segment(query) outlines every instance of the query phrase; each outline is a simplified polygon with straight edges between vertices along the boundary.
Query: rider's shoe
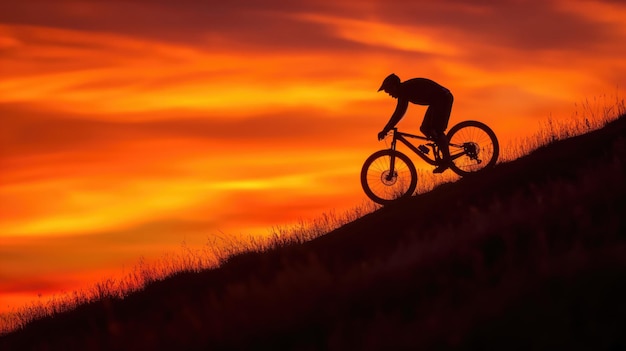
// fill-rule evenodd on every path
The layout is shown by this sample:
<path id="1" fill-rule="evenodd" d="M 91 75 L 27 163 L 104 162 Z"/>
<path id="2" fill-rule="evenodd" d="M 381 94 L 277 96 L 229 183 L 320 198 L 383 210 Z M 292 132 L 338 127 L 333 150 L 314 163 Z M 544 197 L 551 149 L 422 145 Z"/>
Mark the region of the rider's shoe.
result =
<path id="1" fill-rule="evenodd" d="M 447 169 L 450 167 L 446 164 L 441 164 L 433 170 L 433 173 L 438 174 L 438 173 L 442 173 Z"/>
<path id="2" fill-rule="evenodd" d="M 438 174 L 438 173 L 442 173 L 447 169 L 449 168 L 452 163 L 451 161 L 441 160 L 438 161 L 437 166 L 433 171 L 433 173 Z"/>

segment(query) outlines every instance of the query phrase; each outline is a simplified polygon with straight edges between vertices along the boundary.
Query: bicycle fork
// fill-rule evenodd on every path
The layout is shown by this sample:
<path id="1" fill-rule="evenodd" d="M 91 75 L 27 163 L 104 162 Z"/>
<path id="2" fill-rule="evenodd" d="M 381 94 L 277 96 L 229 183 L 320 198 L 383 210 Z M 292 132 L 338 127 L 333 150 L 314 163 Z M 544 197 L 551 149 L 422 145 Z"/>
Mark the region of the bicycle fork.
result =
<path id="1" fill-rule="evenodd" d="M 386 180 L 389 182 L 393 180 L 396 175 L 395 168 L 395 153 L 392 152 L 390 156 L 390 167 L 389 172 L 386 177 Z M 390 149 L 393 151 L 397 150 L 396 149 L 396 138 L 395 136 L 396 130 L 394 127 L 394 133 Z"/>

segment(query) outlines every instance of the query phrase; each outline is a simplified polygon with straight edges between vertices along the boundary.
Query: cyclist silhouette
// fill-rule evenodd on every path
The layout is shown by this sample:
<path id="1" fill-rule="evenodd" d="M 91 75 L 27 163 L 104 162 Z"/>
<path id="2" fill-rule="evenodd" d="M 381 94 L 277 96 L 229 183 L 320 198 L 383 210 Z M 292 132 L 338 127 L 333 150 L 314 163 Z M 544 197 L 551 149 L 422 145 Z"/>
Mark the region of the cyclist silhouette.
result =
<path id="1" fill-rule="evenodd" d="M 447 128 L 453 102 L 453 96 L 448 89 L 429 79 L 425 78 L 414 78 L 402 82 L 398 76 L 393 73 L 386 77 L 378 91 L 382 90 L 398 100 L 396 108 L 393 114 L 384 128 L 378 135 L 378 139 L 382 140 L 388 133 L 403 117 L 407 110 L 409 102 L 415 104 L 428 106 L 421 125 L 420 130 L 425 136 L 435 141 L 442 152 L 442 162 L 433 171 L 433 173 L 441 173 L 448 168 L 450 161 L 449 149 L 447 148 L 448 141 L 444 132 Z"/>

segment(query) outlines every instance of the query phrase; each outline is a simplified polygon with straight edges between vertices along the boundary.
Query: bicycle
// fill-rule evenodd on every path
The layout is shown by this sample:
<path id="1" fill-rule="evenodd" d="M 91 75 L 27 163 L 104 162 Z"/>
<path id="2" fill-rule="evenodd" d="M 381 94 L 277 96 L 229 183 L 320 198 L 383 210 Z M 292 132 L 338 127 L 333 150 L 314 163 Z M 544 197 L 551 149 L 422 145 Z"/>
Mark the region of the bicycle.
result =
<path id="1" fill-rule="evenodd" d="M 367 196 L 373 201 L 382 205 L 388 204 L 399 198 L 410 196 L 414 193 L 417 185 L 417 172 L 413 163 L 407 155 L 396 150 L 396 142 L 400 141 L 427 163 L 434 166 L 438 166 L 442 159 L 442 151 L 435 141 L 426 137 L 402 132 L 393 127 L 393 136 L 390 148 L 377 151 L 367 158 L 361 170 L 361 184 Z M 450 128 L 446 136 L 448 140 L 448 147 L 451 162 L 449 168 L 458 175 L 465 176 L 485 170 L 494 166 L 499 156 L 499 144 L 495 134 L 486 124 L 476 121 L 463 121 Z M 408 138 L 423 140 L 428 143 L 416 146 L 410 142 Z M 432 158 L 429 154 L 432 149 Z"/>

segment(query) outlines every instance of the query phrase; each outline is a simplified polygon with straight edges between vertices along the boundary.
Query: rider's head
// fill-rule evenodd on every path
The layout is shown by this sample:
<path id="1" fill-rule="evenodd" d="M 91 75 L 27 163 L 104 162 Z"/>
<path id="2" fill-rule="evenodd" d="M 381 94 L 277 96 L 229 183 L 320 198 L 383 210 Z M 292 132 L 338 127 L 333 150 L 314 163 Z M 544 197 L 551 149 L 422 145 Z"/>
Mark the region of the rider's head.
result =
<path id="1" fill-rule="evenodd" d="M 396 75 L 392 73 L 384 79 L 384 80 L 378 91 L 384 90 L 387 93 L 393 97 L 397 97 L 398 88 L 399 88 L 401 82 L 400 78 Z"/>

